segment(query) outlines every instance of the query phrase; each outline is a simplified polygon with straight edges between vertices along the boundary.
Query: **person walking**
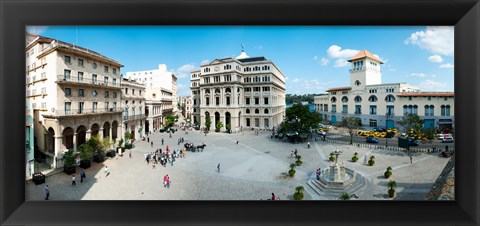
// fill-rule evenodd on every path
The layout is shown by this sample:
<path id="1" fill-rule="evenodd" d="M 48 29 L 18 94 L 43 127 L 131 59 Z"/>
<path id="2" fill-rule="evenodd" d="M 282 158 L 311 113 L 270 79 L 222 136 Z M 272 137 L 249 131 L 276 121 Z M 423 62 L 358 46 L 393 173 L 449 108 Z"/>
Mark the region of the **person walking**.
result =
<path id="1" fill-rule="evenodd" d="M 310 142 L 307 142 L 307 148 L 310 148 Z"/>
<path id="2" fill-rule="evenodd" d="M 275 194 L 273 192 L 272 195 L 271 200 L 275 200 Z"/>
<path id="3" fill-rule="evenodd" d="M 434 144 L 432 148 L 433 152 L 436 152 L 436 146 Z"/>
<path id="4" fill-rule="evenodd" d="M 108 166 L 105 166 L 104 170 L 105 176 L 106 178 L 109 174 L 109 171 Z"/>
<path id="5" fill-rule="evenodd" d="M 218 163 L 217 168 L 217 173 L 220 173 L 220 163 Z"/>
<path id="6" fill-rule="evenodd" d="M 162 147 L 164 144 L 164 138 L 162 136 L 161 141 Z"/>
<path id="7" fill-rule="evenodd" d="M 151 141 L 151 147 L 153 147 L 153 141 Z"/>
<path id="8" fill-rule="evenodd" d="M 76 180 L 75 175 L 72 175 L 72 186 L 76 186 Z"/>
<path id="9" fill-rule="evenodd" d="M 80 174 L 81 183 L 84 183 L 82 182 L 86 179 L 86 175 L 84 170 L 82 170 Z"/>
<path id="10" fill-rule="evenodd" d="M 129 158 L 132 158 L 132 153 L 130 149 L 129 154 Z"/>
<path id="11" fill-rule="evenodd" d="M 46 184 L 44 191 L 45 189 L 45 200 L 49 200 L 49 194 L 50 196 L 49 189 L 48 184 L 47 186 Z"/>
<path id="12" fill-rule="evenodd" d="M 413 158 L 410 154 L 409 158 L 410 156 L 410 161 L 412 165 L 413 163 Z"/>
<path id="13" fill-rule="evenodd" d="M 151 141 L 150 140 L 148 136 L 147 137 L 147 143 Z"/>
<path id="14" fill-rule="evenodd" d="M 239 141 L 237 138 L 236 143 L 238 146 Z"/>

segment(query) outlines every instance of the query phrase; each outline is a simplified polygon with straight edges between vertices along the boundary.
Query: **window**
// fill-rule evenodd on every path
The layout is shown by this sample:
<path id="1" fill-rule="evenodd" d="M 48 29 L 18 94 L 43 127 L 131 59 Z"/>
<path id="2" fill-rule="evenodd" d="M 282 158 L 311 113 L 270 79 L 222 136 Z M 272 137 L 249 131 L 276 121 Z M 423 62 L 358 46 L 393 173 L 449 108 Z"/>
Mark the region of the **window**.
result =
<path id="1" fill-rule="evenodd" d="M 71 96 L 71 88 L 65 88 L 65 96 Z"/>
<path id="2" fill-rule="evenodd" d="M 264 120 L 264 127 L 267 128 L 269 127 L 269 120 L 270 119 L 266 118 Z"/>
<path id="3" fill-rule="evenodd" d="M 82 82 L 83 81 L 83 77 L 84 73 L 82 72 L 78 72 L 77 74 L 77 78 L 79 82 Z"/>
<path id="4" fill-rule="evenodd" d="M 217 106 L 220 105 L 220 102 L 219 99 L 220 101 L 219 97 L 216 97 L 216 104 Z"/>
<path id="5" fill-rule="evenodd" d="M 70 114 L 71 110 L 71 102 L 65 102 L 64 107 L 65 113 L 66 115 Z"/>
<path id="6" fill-rule="evenodd" d="M 344 96 L 343 98 L 342 96 L 342 102 L 344 103 L 348 102 L 348 97 Z"/>
<path id="7" fill-rule="evenodd" d="M 109 91 L 105 91 L 104 94 L 105 98 L 109 98 Z"/>
<path id="8" fill-rule="evenodd" d="M 264 114 L 269 114 L 269 110 L 268 109 L 264 109 Z"/>
<path id="9" fill-rule="evenodd" d="M 226 105 L 230 105 L 230 97 L 226 97 Z"/>
<path id="10" fill-rule="evenodd" d="M 348 105 L 342 105 L 342 113 L 348 113 Z"/>
<path id="11" fill-rule="evenodd" d="M 41 73 L 41 79 L 46 79 L 46 72 L 42 72 L 44 73 Z"/>
<path id="12" fill-rule="evenodd" d="M 369 93 L 377 93 L 377 89 L 371 89 L 370 88 Z"/>
<path id="13" fill-rule="evenodd" d="M 251 92 L 251 87 L 247 87 L 243 89 L 246 91 L 244 92 Z"/>
<path id="14" fill-rule="evenodd" d="M 336 101 L 336 97 L 332 97 L 331 100 L 332 103 L 335 103 Z"/>
<path id="15" fill-rule="evenodd" d="M 259 118 L 255 118 L 255 127 L 260 127 L 259 120 L 260 122 Z"/>
<path id="16" fill-rule="evenodd" d="M 97 83 L 97 76 L 98 75 L 94 74 L 92 76 L 92 83 L 95 84 Z"/>
<path id="17" fill-rule="evenodd" d="M 358 86 L 362 83 L 358 80 L 356 80 L 354 84 L 357 86 Z"/>
<path id="18" fill-rule="evenodd" d="M 255 92 L 259 92 L 260 91 L 260 87 L 253 87 L 253 91 Z"/>
<path id="19" fill-rule="evenodd" d="M 116 68 L 112 68 L 113 74 L 116 74 Z"/>
<path id="20" fill-rule="evenodd" d="M 135 91 L 136 90 L 132 89 L 132 95 L 135 95 Z"/>
<path id="21" fill-rule="evenodd" d="M 209 82 L 210 84 L 210 79 L 211 78 L 208 77 L 204 78 L 204 83 L 208 84 Z"/>
<path id="22" fill-rule="evenodd" d="M 259 98 L 255 98 L 255 105 L 258 105 L 259 103 Z"/>
<path id="23" fill-rule="evenodd" d="M 112 105 L 113 110 L 116 110 L 117 102 L 113 102 L 113 107 Z"/>
<path id="24" fill-rule="evenodd" d="M 249 127 L 250 127 L 250 118 L 246 118 L 246 126 Z"/>
<path id="25" fill-rule="evenodd" d="M 369 122 L 370 127 L 377 127 L 377 120 L 374 119 L 370 119 Z"/>
<path id="26" fill-rule="evenodd" d="M 41 104 L 41 108 L 44 109 L 48 108 L 46 106 L 46 102 L 42 102 Z"/>
<path id="27" fill-rule="evenodd" d="M 205 68 L 204 71 L 205 73 L 210 72 L 210 68 Z"/>
<path id="28" fill-rule="evenodd" d="M 385 99 L 386 102 L 394 102 L 395 101 L 395 97 L 392 95 L 387 95 Z"/>
<path id="29" fill-rule="evenodd" d="M 255 114 L 259 114 L 259 109 L 255 109 Z"/>
<path id="30" fill-rule="evenodd" d="M 250 105 L 250 98 L 246 98 L 246 104 L 249 105 Z"/>
<path id="31" fill-rule="evenodd" d="M 97 111 L 98 103 L 99 102 L 93 102 L 92 105 L 92 112 L 96 112 Z"/>
<path id="32" fill-rule="evenodd" d="M 266 105 L 270 104 L 268 103 L 269 101 L 268 100 L 270 99 L 268 98 L 264 98 L 264 104 Z"/>
<path id="33" fill-rule="evenodd" d="M 70 56 L 66 56 L 65 54 L 64 59 L 65 63 L 71 63 L 71 57 Z"/>
<path id="34" fill-rule="evenodd" d="M 105 106 L 104 104 L 105 108 L 105 110 L 108 111 L 109 109 L 109 102 L 105 102 Z"/>
<path id="35" fill-rule="evenodd" d="M 64 81 L 66 81 L 70 80 L 71 70 L 66 70 L 65 68 L 64 73 Z"/>
<path id="36" fill-rule="evenodd" d="M 82 66 L 84 66 L 84 62 L 83 59 L 78 59 L 78 66 L 84 67 Z"/>
<path id="37" fill-rule="evenodd" d="M 250 114 L 250 109 L 246 109 L 246 114 Z"/>
<path id="38" fill-rule="evenodd" d="M 262 91 L 270 91 L 270 87 L 262 87 Z"/>
<path id="39" fill-rule="evenodd" d="M 409 101 L 412 101 L 412 97 L 410 96 L 408 97 Z"/>
<path id="40" fill-rule="evenodd" d="M 84 102 L 79 102 L 78 105 L 79 103 L 78 107 L 79 105 L 78 109 L 78 113 L 83 113 L 84 111 Z"/>
<path id="41" fill-rule="evenodd" d="M 371 95 L 373 96 L 370 96 L 368 100 L 371 102 L 377 102 L 378 100 L 376 96 L 375 95 Z"/>
<path id="42" fill-rule="evenodd" d="M 141 97 L 142 93 L 142 90 L 139 90 L 139 94 Z"/>
<path id="43" fill-rule="evenodd" d="M 362 101 L 362 98 L 360 96 L 356 96 L 354 99 L 355 102 L 358 103 Z"/>
<path id="44" fill-rule="evenodd" d="M 117 98 L 117 92 L 113 92 L 113 98 Z"/>
<path id="45" fill-rule="evenodd" d="M 386 108 L 386 115 L 389 116 L 393 116 L 394 114 L 394 106 L 392 105 L 387 105 Z"/>
<path id="46" fill-rule="evenodd" d="M 450 116 L 450 105 L 442 105 L 441 108 L 441 116 Z"/>
<path id="47" fill-rule="evenodd" d="M 128 88 L 125 88 L 125 94 L 128 94 Z M 153 97 L 155 97 L 155 93 L 154 92 Z"/>
<path id="48" fill-rule="evenodd" d="M 370 115 L 376 115 L 377 113 L 377 106 L 375 105 L 370 105 Z"/>
<path id="49" fill-rule="evenodd" d="M 361 111 L 361 105 L 355 105 L 355 114 L 362 114 Z"/>
<path id="50" fill-rule="evenodd" d="M 108 82 L 109 78 L 105 76 L 104 79 L 104 85 L 108 85 Z"/>
<path id="51" fill-rule="evenodd" d="M 78 89 L 78 95 L 79 97 L 83 97 L 84 95 L 84 89 Z"/>
<path id="52" fill-rule="evenodd" d="M 109 69 L 108 66 L 104 66 L 104 72 L 108 73 Z"/>
<path id="53" fill-rule="evenodd" d="M 328 105 L 324 105 L 324 111 L 328 111 Z"/>
<path id="54" fill-rule="evenodd" d="M 231 93 L 231 89 L 230 88 L 226 88 L 225 91 L 227 93 Z"/>
<path id="55" fill-rule="evenodd" d="M 214 92 L 219 94 L 220 92 L 220 90 L 221 89 L 217 88 L 214 90 L 216 91 Z"/>
<path id="56" fill-rule="evenodd" d="M 206 97 L 206 104 L 208 107 L 209 103 L 209 97 Z"/>

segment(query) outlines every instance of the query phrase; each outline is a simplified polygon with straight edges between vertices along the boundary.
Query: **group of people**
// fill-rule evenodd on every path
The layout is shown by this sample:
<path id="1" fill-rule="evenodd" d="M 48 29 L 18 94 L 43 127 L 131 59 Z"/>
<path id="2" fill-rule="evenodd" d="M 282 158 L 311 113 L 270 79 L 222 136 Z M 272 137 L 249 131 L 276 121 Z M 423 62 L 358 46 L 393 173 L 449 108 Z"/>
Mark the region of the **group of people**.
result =
<path id="1" fill-rule="evenodd" d="M 159 163 L 163 166 L 166 167 L 167 163 L 170 163 L 172 167 L 177 158 L 185 158 L 186 154 L 185 150 L 178 150 L 180 151 L 173 150 L 173 152 L 169 151 L 168 146 L 164 152 L 162 149 L 157 149 L 155 152 L 145 153 L 145 160 L 148 166 L 152 161 L 152 169 L 156 169 L 155 165 Z"/>
<path id="2" fill-rule="evenodd" d="M 168 175 L 167 173 L 166 175 L 164 175 L 163 179 L 163 183 L 165 188 L 170 188 L 171 181 L 169 176 Z"/>
<path id="3" fill-rule="evenodd" d="M 83 183 L 83 182 L 86 178 L 86 174 L 84 170 L 83 169 L 80 173 L 80 182 Z M 73 174 L 71 179 L 72 183 L 71 184 L 72 186 L 76 186 L 76 179 L 75 174 Z M 45 199 L 48 200 L 48 198 Z"/>
<path id="4" fill-rule="evenodd" d="M 290 156 L 293 157 L 297 157 L 298 153 L 298 151 L 296 148 L 293 152 L 292 150 Z"/>

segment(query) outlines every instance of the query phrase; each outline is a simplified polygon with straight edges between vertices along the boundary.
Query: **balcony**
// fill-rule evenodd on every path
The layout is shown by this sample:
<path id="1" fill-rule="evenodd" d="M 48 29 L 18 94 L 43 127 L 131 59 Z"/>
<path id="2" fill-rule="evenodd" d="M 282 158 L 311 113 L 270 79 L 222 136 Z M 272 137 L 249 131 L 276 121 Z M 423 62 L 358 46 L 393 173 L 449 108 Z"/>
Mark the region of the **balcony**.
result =
<path id="1" fill-rule="evenodd" d="M 139 114 L 141 115 L 124 116 L 123 117 L 123 121 L 127 121 L 136 120 L 145 119 L 147 116 L 143 114 Z"/>
<path id="2" fill-rule="evenodd" d="M 71 84 L 69 85 L 76 84 L 82 84 L 95 87 L 103 87 L 116 88 L 120 89 L 120 83 L 118 82 L 109 82 L 101 81 L 97 79 L 91 79 L 74 77 L 72 76 L 58 75 L 57 78 L 56 83 L 59 84 Z"/>
<path id="3" fill-rule="evenodd" d="M 340 113 L 344 114 L 348 114 L 348 111 L 343 111 Z"/>
<path id="4" fill-rule="evenodd" d="M 356 110 L 355 115 L 361 115 L 362 114 L 361 111 L 357 111 Z"/>
<path id="5" fill-rule="evenodd" d="M 387 113 L 385 114 L 387 118 L 391 118 L 395 116 L 395 114 L 393 113 Z"/>
<path id="6" fill-rule="evenodd" d="M 73 116 L 81 116 L 86 115 L 101 114 L 114 113 L 118 113 L 122 112 L 122 109 L 118 108 L 100 109 L 96 108 L 98 109 L 80 109 L 60 110 L 56 110 L 53 112 L 49 112 L 43 115 L 46 117 L 50 116 L 53 117 Z"/>

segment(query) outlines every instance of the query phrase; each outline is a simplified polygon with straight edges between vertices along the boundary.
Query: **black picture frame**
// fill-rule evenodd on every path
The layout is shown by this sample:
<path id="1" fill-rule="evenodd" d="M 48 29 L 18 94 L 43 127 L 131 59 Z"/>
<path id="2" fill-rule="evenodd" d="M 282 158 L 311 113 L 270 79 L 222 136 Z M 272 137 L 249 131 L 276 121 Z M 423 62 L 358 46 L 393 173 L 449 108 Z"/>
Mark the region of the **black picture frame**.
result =
<path id="1" fill-rule="evenodd" d="M 387 225 L 480 225 L 479 184 L 479 100 L 480 6 L 478 0 L 387 0 L 383 1 L 369 0 L 330 0 L 324 1 L 302 0 L 265 0 L 261 1 L 247 0 L 183 0 L 179 1 L 167 0 L 158 1 L 110 0 L 89 1 L 73 0 L 29 0 L 25 1 L 1 0 L 1 55 L 0 98 L 1 102 L 0 133 L 0 181 L 1 185 L 0 208 L 0 224 L 5 225 L 179 225 Z M 332 201 L 282 201 L 278 202 L 256 201 L 58 201 L 54 202 L 34 201 L 25 202 L 24 157 L 25 135 L 22 126 L 25 121 L 24 105 L 25 101 L 25 29 L 26 25 L 393 25 L 444 25 L 455 26 L 455 91 L 456 153 L 455 182 L 456 200 L 452 202 L 433 201 L 352 201 L 348 202 Z"/>

